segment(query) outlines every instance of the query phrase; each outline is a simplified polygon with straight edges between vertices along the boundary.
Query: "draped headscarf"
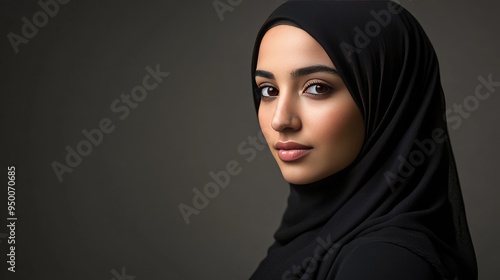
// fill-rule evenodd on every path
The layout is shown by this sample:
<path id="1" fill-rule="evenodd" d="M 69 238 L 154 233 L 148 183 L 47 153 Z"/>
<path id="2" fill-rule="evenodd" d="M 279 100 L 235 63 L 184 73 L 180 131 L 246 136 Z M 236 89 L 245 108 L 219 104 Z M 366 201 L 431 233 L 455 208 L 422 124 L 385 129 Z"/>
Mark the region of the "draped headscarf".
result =
<path id="1" fill-rule="evenodd" d="M 304 263 L 304 259 L 316 257 L 308 266 L 294 272 L 298 279 L 329 279 L 333 274 L 342 248 L 351 241 L 362 238 L 395 244 L 411 251 L 431 264 L 444 279 L 477 279 L 476 259 L 467 224 L 461 191 L 447 129 L 445 114 L 445 104 L 436 55 L 428 38 L 416 19 L 400 5 L 389 1 L 288 1 L 277 8 L 265 22 L 257 35 L 251 66 L 253 94 L 257 112 L 261 100 L 255 80 L 259 47 L 264 34 L 274 25 L 289 22 L 305 31 L 321 45 L 329 56 L 363 115 L 366 130 L 363 148 L 355 161 L 344 170 L 313 183 L 304 185 L 290 184 L 288 204 L 279 227 L 274 236 L 275 240 L 251 279 L 283 279 L 296 266 Z"/>

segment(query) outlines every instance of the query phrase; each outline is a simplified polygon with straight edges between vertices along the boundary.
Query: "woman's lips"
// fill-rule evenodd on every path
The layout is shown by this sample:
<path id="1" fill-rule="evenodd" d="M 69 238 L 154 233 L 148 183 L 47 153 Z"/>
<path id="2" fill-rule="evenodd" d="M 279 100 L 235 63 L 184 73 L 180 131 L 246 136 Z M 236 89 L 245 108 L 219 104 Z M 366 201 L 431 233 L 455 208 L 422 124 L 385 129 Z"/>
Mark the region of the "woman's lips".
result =
<path id="1" fill-rule="evenodd" d="M 288 142 L 277 142 L 274 146 L 274 148 L 278 150 L 278 157 L 283 161 L 294 161 L 299 159 L 305 156 L 311 151 L 312 147 L 298 143 L 290 141 Z"/>

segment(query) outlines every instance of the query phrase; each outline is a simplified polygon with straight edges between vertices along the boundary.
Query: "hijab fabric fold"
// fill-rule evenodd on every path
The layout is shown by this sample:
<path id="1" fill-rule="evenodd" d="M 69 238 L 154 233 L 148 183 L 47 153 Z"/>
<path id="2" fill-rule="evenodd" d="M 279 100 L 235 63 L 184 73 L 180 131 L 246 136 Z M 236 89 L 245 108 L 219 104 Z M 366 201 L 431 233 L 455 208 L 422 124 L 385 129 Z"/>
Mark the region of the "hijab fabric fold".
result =
<path id="1" fill-rule="evenodd" d="M 412 15 L 398 4 L 388 1 L 287 1 L 271 14 L 257 34 L 252 60 L 252 82 L 255 106 L 258 112 L 260 97 L 254 80 L 260 43 L 267 30 L 276 24 L 290 22 L 307 32 L 322 46 L 334 64 L 364 117 L 366 132 L 363 148 L 355 161 L 346 169 L 314 183 L 303 185 L 290 184 L 288 203 L 280 226 L 274 236 L 275 240 L 266 256 L 250 279 L 333 279 L 342 248 L 354 240 L 374 240 L 399 245 L 420 256 L 433 266 L 443 279 L 477 279 L 477 269 L 474 251 L 467 224 L 461 191 L 446 124 L 444 96 L 440 80 L 438 62 L 433 48 L 423 29 Z M 314 255 L 315 261 L 297 270 L 292 269 Z"/>

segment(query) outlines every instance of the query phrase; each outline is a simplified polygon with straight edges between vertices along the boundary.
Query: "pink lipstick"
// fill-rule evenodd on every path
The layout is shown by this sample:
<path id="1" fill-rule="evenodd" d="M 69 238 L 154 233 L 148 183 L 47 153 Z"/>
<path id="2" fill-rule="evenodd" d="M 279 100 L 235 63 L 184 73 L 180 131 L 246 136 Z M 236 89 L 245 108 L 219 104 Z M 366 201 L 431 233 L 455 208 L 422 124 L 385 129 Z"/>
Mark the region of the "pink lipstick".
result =
<path id="1" fill-rule="evenodd" d="M 288 162 L 297 160 L 305 156 L 311 151 L 312 147 L 294 142 L 293 141 L 289 141 L 287 142 L 277 142 L 274 146 L 274 148 L 278 150 L 278 156 L 282 161 L 286 161 Z"/>

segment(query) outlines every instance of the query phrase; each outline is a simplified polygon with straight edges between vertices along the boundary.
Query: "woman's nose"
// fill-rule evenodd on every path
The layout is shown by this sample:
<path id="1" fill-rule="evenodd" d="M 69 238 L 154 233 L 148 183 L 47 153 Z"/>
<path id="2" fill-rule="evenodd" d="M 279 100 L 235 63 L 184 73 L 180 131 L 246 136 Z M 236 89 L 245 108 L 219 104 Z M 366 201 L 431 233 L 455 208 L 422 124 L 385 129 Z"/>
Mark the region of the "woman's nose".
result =
<path id="1" fill-rule="evenodd" d="M 300 118 L 298 112 L 298 97 L 293 96 L 289 94 L 284 94 L 280 93 L 277 102 L 271 125 L 274 130 L 278 132 L 283 132 L 286 130 L 290 130 L 295 131 L 301 129 L 301 123 Z"/>

